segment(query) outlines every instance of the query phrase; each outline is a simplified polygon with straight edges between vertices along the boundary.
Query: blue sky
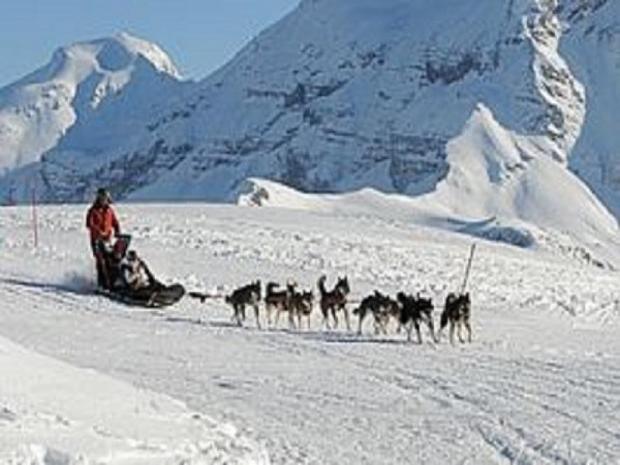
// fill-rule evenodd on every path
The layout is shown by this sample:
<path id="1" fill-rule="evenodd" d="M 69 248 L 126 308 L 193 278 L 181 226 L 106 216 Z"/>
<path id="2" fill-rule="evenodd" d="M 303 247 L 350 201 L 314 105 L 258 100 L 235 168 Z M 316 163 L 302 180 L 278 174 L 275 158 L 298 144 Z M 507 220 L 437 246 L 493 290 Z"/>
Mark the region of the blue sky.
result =
<path id="1" fill-rule="evenodd" d="M 3 0 L 0 9 L 0 88 L 43 65 L 49 60 L 54 49 L 59 46 L 78 41 L 108 36 L 120 31 L 126 31 L 159 44 L 170 54 L 185 76 L 192 78 L 201 78 L 223 64 L 251 38 L 297 6 L 300 0 Z"/>

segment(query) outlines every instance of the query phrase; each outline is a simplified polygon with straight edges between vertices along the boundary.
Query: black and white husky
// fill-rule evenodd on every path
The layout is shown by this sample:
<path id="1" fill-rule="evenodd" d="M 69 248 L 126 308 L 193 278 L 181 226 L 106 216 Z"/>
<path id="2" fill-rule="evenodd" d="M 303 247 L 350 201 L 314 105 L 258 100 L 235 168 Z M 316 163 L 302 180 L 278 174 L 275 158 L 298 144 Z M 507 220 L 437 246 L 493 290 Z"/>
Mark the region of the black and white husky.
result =
<path id="1" fill-rule="evenodd" d="M 293 291 L 290 302 L 290 314 L 297 317 L 298 329 L 302 330 L 302 318 L 306 318 L 308 331 L 311 325 L 310 320 L 314 304 L 314 294 L 310 291 L 303 291 L 301 292 Z"/>
<path id="2" fill-rule="evenodd" d="M 253 307 L 255 312 L 257 326 L 260 330 L 259 307 L 261 299 L 261 283 L 259 279 L 258 281 L 252 283 L 234 290 L 231 294 L 225 297 L 225 301 L 233 307 L 233 314 L 232 318 L 240 327 L 245 319 L 245 310 L 246 306 Z"/>
<path id="3" fill-rule="evenodd" d="M 468 342 L 472 342 L 472 333 L 470 321 L 471 311 L 471 301 L 469 293 L 458 295 L 451 293 L 447 296 L 445 303 L 444 309 L 441 315 L 440 322 L 440 336 L 445 326 L 450 325 L 450 342 L 454 344 L 454 333 L 456 327 L 459 340 L 463 344 L 465 341 L 462 335 L 462 327 L 464 326 L 468 333 Z"/>
<path id="4" fill-rule="evenodd" d="M 319 302 L 323 317 L 323 322 L 329 330 L 330 329 L 329 320 L 330 311 L 334 322 L 334 328 L 338 328 L 338 319 L 337 315 L 338 311 L 343 311 L 345 318 L 345 322 L 350 332 L 350 327 L 349 314 L 347 308 L 347 297 L 351 291 L 347 277 L 341 278 L 339 277 L 335 286 L 332 290 L 328 291 L 325 286 L 326 276 L 322 275 L 317 282 L 317 286 L 319 290 L 320 298 Z"/>
<path id="5" fill-rule="evenodd" d="M 296 283 L 289 281 L 285 289 L 281 290 L 279 288 L 279 284 L 272 282 L 268 283 L 266 289 L 265 298 L 264 298 L 268 324 L 270 327 L 272 324 L 272 313 L 275 309 L 276 313 L 275 325 L 277 326 L 281 312 L 289 312 L 289 323 L 291 327 L 294 326 L 293 319 L 293 314 L 291 310 L 291 300 L 296 288 Z"/>
<path id="6" fill-rule="evenodd" d="M 401 311 L 398 302 L 376 290 L 375 289 L 374 293 L 364 298 L 356 309 L 352 312 L 358 316 L 358 334 L 362 334 L 362 327 L 365 317 L 370 313 L 374 318 L 374 324 L 375 334 L 383 333 L 387 335 L 387 328 L 390 318 L 395 318 L 398 322 Z"/>
<path id="7" fill-rule="evenodd" d="M 400 320 L 401 325 L 406 328 L 408 341 L 411 341 L 411 331 L 415 327 L 419 343 L 422 343 L 422 338 L 420 330 L 420 323 L 426 323 L 431 336 L 436 343 L 437 341 L 434 329 L 433 314 L 434 307 L 431 299 L 424 298 L 419 295 L 415 296 L 408 295 L 400 291 L 397 295 L 397 299 L 400 304 L 401 309 Z"/>

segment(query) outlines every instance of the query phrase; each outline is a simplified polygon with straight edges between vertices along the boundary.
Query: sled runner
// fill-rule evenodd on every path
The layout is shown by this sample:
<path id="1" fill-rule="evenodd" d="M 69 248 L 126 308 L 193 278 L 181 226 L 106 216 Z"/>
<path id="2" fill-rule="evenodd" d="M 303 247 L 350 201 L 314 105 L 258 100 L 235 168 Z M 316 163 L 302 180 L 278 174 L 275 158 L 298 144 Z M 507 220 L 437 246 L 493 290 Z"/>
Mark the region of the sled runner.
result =
<path id="1" fill-rule="evenodd" d="M 101 289 L 97 291 L 98 294 L 106 297 L 112 300 L 123 303 L 128 305 L 152 308 L 159 308 L 173 305 L 182 299 L 185 294 L 185 290 L 183 286 L 179 284 L 175 284 L 168 286 L 162 284 L 160 290 L 152 290 L 147 293 L 139 294 L 114 289 L 108 290 Z"/>

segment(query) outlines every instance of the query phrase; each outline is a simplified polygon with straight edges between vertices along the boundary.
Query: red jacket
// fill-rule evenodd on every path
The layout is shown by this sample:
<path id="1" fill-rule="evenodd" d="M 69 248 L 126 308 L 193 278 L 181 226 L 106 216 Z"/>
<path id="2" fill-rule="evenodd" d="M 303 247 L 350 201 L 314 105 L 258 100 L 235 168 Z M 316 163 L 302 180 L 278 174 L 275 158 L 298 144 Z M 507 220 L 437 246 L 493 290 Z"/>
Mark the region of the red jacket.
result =
<path id="1" fill-rule="evenodd" d="M 86 221 L 86 225 L 90 232 L 91 241 L 103 240 L 107 240 L 111 239 L 113 232 L 116 236 L 120 234 L 120 227 L 114 211 L 109 205 L 103 206 L 94 204 L 88 211 Z"/>

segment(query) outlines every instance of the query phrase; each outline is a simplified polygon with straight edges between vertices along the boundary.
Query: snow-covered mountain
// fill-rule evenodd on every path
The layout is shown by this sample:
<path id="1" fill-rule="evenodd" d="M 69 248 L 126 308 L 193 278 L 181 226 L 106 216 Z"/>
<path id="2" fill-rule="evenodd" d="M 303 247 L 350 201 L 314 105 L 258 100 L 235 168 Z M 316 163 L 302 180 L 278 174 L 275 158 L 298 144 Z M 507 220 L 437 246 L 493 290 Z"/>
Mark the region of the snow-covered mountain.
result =
<path id="1" fill-rule="evenodd" d="M 48 201 L 78 201 L 88 199 L 98 185 L 108 185 L 116 197 L 134 200 L 190 200 L 233 201 L 249 176 L 278 181 L 305 192 L 343 192 L 369 187 L 385 192 L 418 196 L 429 216 L 467 225 L 495 224 L 490 235 L 514 231 L 510 225 L 523 223 L 575 234 L 593 244 L 617 233 L 617 221 L 607 210 L 620 213 L 620 184 L 614 175 L 620 165 L 620 141 L 615 134 L 611 110 L 620 104 L 620 89 L 617 73 L 620 3 L 604 0 L 444 0 L 443 6 L 432 0 L 303 0 L 297 9 L 253 40 L 227 65 L 201 82 L 178 85 L 172 65 L 153 68 L 170 72 L 156 74 L 173 88 L 147 93 L 150 107 L 146 117 L 133 92 L 125 92 L 125 106 L 109 105 L 109 111 L 89 111 L 89 118 L 81 119 L 45 155 L 42 161 L 19 169 L 0 179 L 0 198 L 16 200 L 27 198 L 33 181 L 41 197 Z M 145 88 L 136 81 L 135 94 Z M 130 108 L 136 118 L 126 118 Z"/>
<path id="2" fill-rule="evenodd" d="M 40 160 L 42 155 L 49 150 L 60 147 L 80 152 L 80 157 L 88 157 L 114 148 L 134 134 L 148 116 L 155 98 L 163 93 L 175 92 L 179 86 L 180 75 L 172 61 L 158 46 L 124 33 L 114 37 L 75 44 L 57 49 L 48 64 L 13 84 L 0 90 L 0 174 Z"/>

